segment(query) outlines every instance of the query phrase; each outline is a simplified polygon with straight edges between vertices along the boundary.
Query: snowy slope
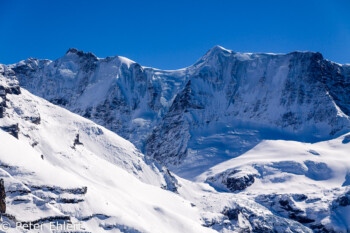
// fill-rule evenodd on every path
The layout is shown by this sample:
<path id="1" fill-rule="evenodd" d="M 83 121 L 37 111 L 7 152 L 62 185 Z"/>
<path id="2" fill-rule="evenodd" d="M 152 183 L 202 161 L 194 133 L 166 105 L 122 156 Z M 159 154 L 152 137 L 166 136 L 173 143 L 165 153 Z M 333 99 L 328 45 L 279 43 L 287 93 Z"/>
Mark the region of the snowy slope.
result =
<path id="1" fill-rule="evenodd" d="M 8 209 L 7 214 L 14 216 L 17 221 L 33 222 L 38 221 L 45 222 L 44 218 L 51 217 L 53 222 L 60 217 L 69 216 L 72 222 L 83 221 L 85 230 L 99 232 L 109 229 L 113 232 L 121 232 L 118 230 L 128 229 L 135 232 L 211 232 L 210 229 L 204 229 L 200 224 L 200 219 L 197 209 L 191 208 L 190 204 L 176 195 L 153 186 L 144 184 L 123 170 L 105 161 L 94 158 L 85 158 L 89 163 L 94 165 L 90 171 L 82 171 L 86 168 L 82 165 L 78 166 L 73 164 L 65 167 L 54 165 L 48 161 L 42 160 L 39 154 L 29 146 L 1 132 L 1 141 L 7 145 L 5 150 L 1 150 L 2 175 L 5 179 L 6 189 L 12 192 L 8 198 Z M 15 195 L 23 189 L 25 194 Z M 161 223 L 162 218 L 166 223 Z M 87 191 L 84 191 L 85 186 Z"/>
<path id="2" fill-rule="evenodd" d="M 39 154 L 26 144 L 19 141 L 5 133 L 0 132 L 1 141 L 7 144 L 6 150 L 2 150 L 0 156 L 3 165 L 6 161 L 6 167 L 2 166 L 1 177 L 5 179 L 6 188 L 8 192 L 7 203 L 7 212 L 5 220 L 12 219 L 23 222 L 37 222 L 44 225 L 43 232 L 50 232 L 48 222 L 56 222 L 69 221 L 82 224 L 79 230 L 95 232 L 215 232 L 234 232 L 239 229 L 274 229 L 278 232 L 284 232 L 290 229 L 299 232 L 309 232 L 310 230 L 295 222 L 276 216 L 272 212 L 256 203 L 241 197 L 236 197 L 231 194 L 218 194 L 211 188 L 202 184 L 195 185 L 184 181 L 182 189 L 183 194 L 188 200 L 174 193 L 141 182 L 129 174 L 115 166 L 106 166 L 100 161 L 95 161 L 95 173 L 85 174 L 79 171 L 80 166 L 73 167 L 78 170 L 73 172 L 68 169 L 55 166 L 41 159 Z M 244 210 L 239 218 L 241 222 L 239 222 L 223 210 Z M 18 232 L 17 228 L 12 231 Z"/>
<path id="3" fill-rule="evenodd" d="M 100 126 L 33 96 L 23 89 L 21 95 L 6 94 L 7 104 L 4 118 L 0 119 L 2 127 L 18 124 L 18 139 L 5 132 L 1 132 L 2 149 L 0 158 L 2 175 L 5 179 L 6 190 L 9 194 L 7 214 L 15 217 L 17 221 L 27 222 L 40 221 L 48 217 L 69 216 L 74 220 L 86 221 L 86 229 L 96 232 L 110 228 L 117 233 L 122 228 L 132 229 L 136 232 L 177 232 L 181 231 L 196 232 L 200 231 L 207 232 L 200 224 L 200 218 L 197 210 L 179 196 L 160 187 L 167 188 L 167 182 L 171 182 L 154 163 L 146 162 L 142 154 L 138 152 L 132 144 Z M 77 134 L 81 143 L 74 143 Z M 165 219 L 166 223 L 161 226 L 161 219 Z"/>
<path id="4" fill-rule="evenodd" d="M 145 68 L 126 58 L 118 56 L 103 58 L 98 58 L 91 53 L 86 53 L 71 48 L 62 58 L 53 61 L 30 58 L 15 65 L 6 67 L 13 72 L 20 81 L 22 86 L 26 88 L 34 94 L 42 97 L 55 104 L 59 104 L 72 111 L 103 125 L 127 139 L 129 139 L 141 148 L 144 141 L 150 131 L 155 125 L 166 109 L 171 103 L 178 89 L 182 87 L 184 71 L 169 72 Z"/>
<path id="5" fill-rule="evenodd" d="M 347 232 L 350 228 L 350 186 L 350 161 L 349 157 L 350 147 L 350 133 L 338 138 L 313 144 L 279 140 L 265 140 L 246 153 L 238 157 L 224 162 L 212 168 L 197 178 L 199 180 L 205 180 L 219 189 L 235 192 L 243 195 L 254 196 L 256 201 L 267 206 L 283 216 L 292 218 L 311 226 L 314 230 L 319 228 L 325 231 L 324 227 L 340 232 Z"/>
<path id="6" fill-rule="evenodd" d="M 105 128 L 31 94 L 24 89 L 20 89 L 16 83 L 3 77 L 0 77 L 4 84 L 5 93 L 2 97 L 5 101 L 4 113 L 0 120 L 0 137 L 1 141 L 0 158 L 0 175 L 5 184 L 7 209 L 3 219 L 10 222 L 14 228 L 15 222 L 43 224 L 42 232 L 50 232 L 49 222 L 70 222 L 83 224 L 79 230 L 93 232 L 221 232 L 233 232 L 238 229 L 257 230 L 266 229 L 284 232 L 290 229 L 294 231 L 305 232 L 311 231 L 299 223 L 273 214 L 270 210 L 246 197 L 237 197 L 233 194 L 217 192 L 207 184 L 190 182 L 174 176 L 166 169 L 145 158 L 133 145 Z M 230 213 L 235 210 L 243 212 L 234 217 Z M 12 228 L 9 232 L 28 231 Z"/>

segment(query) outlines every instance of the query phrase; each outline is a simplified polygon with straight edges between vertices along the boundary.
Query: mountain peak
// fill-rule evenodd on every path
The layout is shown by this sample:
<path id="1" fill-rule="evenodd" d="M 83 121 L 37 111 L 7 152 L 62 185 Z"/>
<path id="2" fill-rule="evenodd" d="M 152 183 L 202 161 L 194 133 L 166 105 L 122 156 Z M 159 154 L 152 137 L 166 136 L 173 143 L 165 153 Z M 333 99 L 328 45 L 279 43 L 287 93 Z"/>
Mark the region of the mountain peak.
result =
<path id="1" fill-rule="evenodd" d="M 210 61 L 214 59 L 215 61 L 215 57 L 220 54 L 224 54 L 227 55 L 235 52 L 226 49 L 221 46 L 217 45 L 211 48 L 211 49 L 207 51 L 207 53 L 194 63 L 194 66 L 201 64 L 204 62 L 206 62 Z"/>
<path id="2" fill-rule="evenodd" d="M 224 48 L 225 47 L 223 47 L 219 45 L 216 45 L 213 47 L 206 53 L 207 55 L 212 54 L 216 54 L 225 52 L 232 53 L 232 51 Z"/>
<path id="3" fill-rule="evenodd" d="M 70 53 L 74 53 L 75 54 L 79 52 L 80 51 L 75 48 L 69 48 L 67 52 L 66 53 L 66 54 Z"/>
<path id="4" fill-rule="evenodd" d="M 75 48 L 69 48 L 67 52 L 66 51 L 66 55 L 73 54 L 74 54 L 80 57 L 88 57 L 97 59 L 97 58 L 93 53 L 89 52 L 85 52 L 81 50 L 79 50 Z"/>

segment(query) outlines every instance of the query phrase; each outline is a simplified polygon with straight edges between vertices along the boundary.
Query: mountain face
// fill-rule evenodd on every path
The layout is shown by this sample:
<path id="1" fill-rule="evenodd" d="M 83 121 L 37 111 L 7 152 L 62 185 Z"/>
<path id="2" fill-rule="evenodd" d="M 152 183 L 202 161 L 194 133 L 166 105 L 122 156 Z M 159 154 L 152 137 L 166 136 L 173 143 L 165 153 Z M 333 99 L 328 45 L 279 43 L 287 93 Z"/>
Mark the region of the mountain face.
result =
<path id="1" fill-rule="evenodd" d="M 71 48 L 64 56 L 54 61 L 33 59 L 29 59 L 7 67 L 17 78 L 23 87 L 35 94 L 106 127 L 132 142 L 145 153 L 163 164 L 168 165 L 179 174 L 188 178 L 195 178 L 186 171 L 196 170 L 197 176 L 213 165 L 238 155 L 250 149 L 263 139 L 276 138 L 313 142 L 333 138 L 349 131 L 350 98 L 348 94 L 350 90 L 349 66 L 339 65 L 324 59 L 321 54 L 309 52 L 295 52 L 287 54 L 250 54 L 238 53 L 216 46 L 210 50 L 198 61 L 188 68 L 172 71 L 165 71 L 143 67 L 132 61 L 118 56 L 101 59 L 90 53 L 85 53 Z M 235 141 L 228 145 L 227 141 Z"/>
<path id="2" fill-rule="evenodd" d="M 287 54 L 258 54 L 238 53 L 216 46 L 210 50 L 192 66 L 180 70 L 166 71 L 144 67 L 121 56 L 98 58 L 93 54 L 71 49 L 61 58 L 53 61 L 30 58 L 13 65 L 0 65 L 0 128 L 7 132 L 0 135 L 8 145 L 0 158 L 5 174 L 5 189 L 10 190 L 14 187 L 23 187 L 28 190 L 29 208 L 42 214 L 27 220 L 26 214 L 15 217 L 24 221 L 42 221 L 51 216 L 65 216 L 77 221 L 84 221 L 92 231 L 110 230 L 126 232 L 172 232 L 235 232 L 348 232 L 350 228 L 350 166 L 348 155 L 350 148 L 350 66 L 337 64 L 323 58 L 321 54 L 310 52 L 295 52 Z M 22 156 L 10 162 L 7 155 L 17 147 L 30 152 L 36 162 L 48 167 L 63 167 L 62 176 L 79 182 L 64 184 L 63 180 L 41 171 L 38 167 L 15 162 L 28 159 Z M 10 216 L 15 216 L 18 193 L 10 191 Z M 55 212 L 43 211 L 38 198 L 48 205 L 53 205 Z M 105 201 L 111 204 L 110 209 L 101 208 Z M 67 194 L 74 203 L 64 203 Z M 144 209 L 139 214 L 128 210 Z M 84 209 L 83 216 L 75 209 Z M 118 198 L 112 197 L 110 193 L 118 193 Z M 72 113 L 54 105 L 59 105 Z M 125 210 L 127 218 L 122 217 Z"/>
<path id="3" fill-rule="evenodd" d="M 34 95 L 20 87 L 13 73 L 5 67 L 1 65 L 0 80 L 1 99 L 0 136 L 1 145 L 0 154 L 0 191 L 2 220 L 9 224 L 9 232 L 58 232 L 50 224 L 75 224 L 74 232 L 124 232 L 128 233 L 199 232 L 235 232 L 243 230 L 249 232 L 273 231 L 278 232 L 312 232 L 309 228 L 296 221 L 276 215 L 267 208 L 255 201 L 230 193 L 220 193 L 206 183 L 194 183 L 178 177 L 143 154 L 131 143 L 105 128 Z"/>
<path id="4" fill-rule="evenodd" d="M 141 148 L 146 136 L 156 124 L 163 115 L 175 94 L 182 85 L 183 80 L 178 80 L 178 76 L 182 78 L 182 72 L 158 72 L 152 69 L 145 69 L 138 64 L 123 57 L 108 57 L 104 59 L 98 58 L 92 54 L 70 49 L 65 56 L 55 61 L 30 59 L 19 63 L 9 68 L 15 72 L 23 87 L 55 104 L 59 105 L 101 124 L 118 133 L 125 138 L 130 140 Z"/>

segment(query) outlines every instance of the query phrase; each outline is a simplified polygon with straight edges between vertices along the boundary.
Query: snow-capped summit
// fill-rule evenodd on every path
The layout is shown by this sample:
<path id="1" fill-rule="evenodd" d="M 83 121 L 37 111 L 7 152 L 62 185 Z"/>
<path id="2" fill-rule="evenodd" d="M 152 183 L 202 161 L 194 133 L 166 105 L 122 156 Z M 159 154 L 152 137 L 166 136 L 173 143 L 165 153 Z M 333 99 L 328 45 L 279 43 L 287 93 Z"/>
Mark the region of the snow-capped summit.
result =
<path id="1" fill-rule="evenodd" d="M 66 55 L 69 55 L 74 54 L 80 57 L 84 57 L 88 58 L 89 57 L 93 57 L 97 58 L 93 53 L 89 52 L 85 52 L 81 50 L 79 50 L 75 48 L 69 48 L 66 53 Z"/>
<path id="2" fill-rule="evenodd" d="M 209 50 L 208 51 L 202 58 L 206 58 L 214 56 L 220 53 L 229 54 L 235 53 L 233 51 L 229 50 L 226 49 L 219 45 L 217 45 L 213 47 Z"/>
<path id="3" fill-rule="evenodd" d="M 75 54 L 79 52 L 83 53 L 83 51 L 79 51 L 78 49 L 74 48 L 69 48 L 66 53 L 67 54 L 71 53 Z"/>

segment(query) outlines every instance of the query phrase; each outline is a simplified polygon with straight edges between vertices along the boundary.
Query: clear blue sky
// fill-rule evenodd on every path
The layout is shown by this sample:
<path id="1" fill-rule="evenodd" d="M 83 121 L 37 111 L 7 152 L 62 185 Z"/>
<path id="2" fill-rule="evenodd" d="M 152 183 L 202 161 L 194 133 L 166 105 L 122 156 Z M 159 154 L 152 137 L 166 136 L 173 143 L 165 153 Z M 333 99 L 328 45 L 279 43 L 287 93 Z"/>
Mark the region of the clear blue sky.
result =
<path id="1" fill-rule="evenodd" d="M 270 52 L 283 53 L 298 50 L 319 51 L 328 59 L 341 63 L 350 63 L 350 0 L 344 0 L 315 0 L 271 1 L 267 0 L 245 1 L 189 1 L 139 1 L 135 0 L 129 1 L 87 1 L 63 0 L 51 1 L 25 0 L 21 1 L 11 0 L 0 0 L 0 63 L 9 64 L 31 57 L 55 59 L 64 55 L 68 48 L 73 47 L 86 51 L 90 51 L 100 57 L 119 55 L 125 56 L 138 62 L 142 65 L 165 69 L 175 69 L 185 67 L 192 64 L 214 45 L 220 45 L 228 49 L 240 52 Z"/>

